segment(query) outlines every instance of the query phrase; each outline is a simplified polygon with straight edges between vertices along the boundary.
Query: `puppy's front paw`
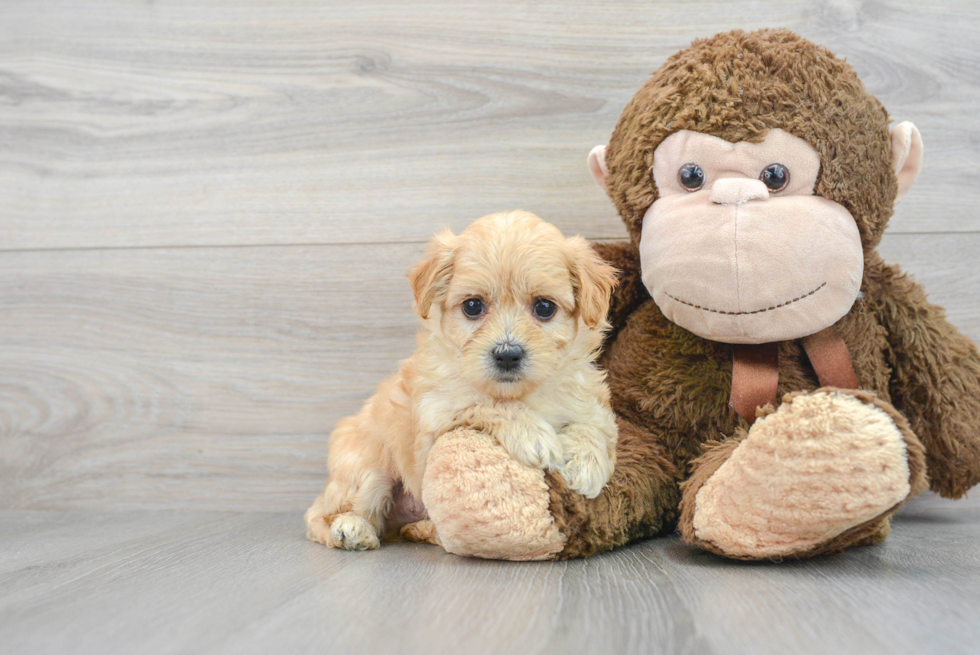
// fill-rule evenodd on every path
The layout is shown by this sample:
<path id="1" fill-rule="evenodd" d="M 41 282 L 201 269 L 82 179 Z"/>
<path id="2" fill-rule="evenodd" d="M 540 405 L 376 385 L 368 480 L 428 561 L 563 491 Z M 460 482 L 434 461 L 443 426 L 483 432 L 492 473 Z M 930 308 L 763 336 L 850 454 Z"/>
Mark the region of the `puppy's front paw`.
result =
<path id="1" fill-rule="evenodd" d="M 514 403 L 506 406 L 490 409 L 481 406 L 467 422 L 467 427 L 484 431 L 492 436 L 519 462 L 532 467 L 551 470 L 556 470 L 564 464 L 564 448 L 553 426 L 542 417 L 529 411 L 522 403 Z"/>
<path id="2" fill-rule="evenodd" d="M 504 445 L 514 458 L 523 463 L 533 467 L 549 470 L 556 470 L 563 466 L 564 462 L 563 450 L 561 444 L 553 431 L 535 433 L 530 431 L 521 437 L 508 440 Z"/>
<path id="3" fill-rule="evenodd" d="M 346 550 L 365 550 L 376 549 L 381 545 L 374 527 L 365 519 L 352 513 L 346 513 L 335 516 L 330 527 L 332 546 Z"/>
<path id="4" fill-rule="evenodd" d="M 558 470 L 571 489 L 590 499 L 597 497 L 610 478 L 614 467 L 613 461 L 604 453 L 597 451 L 582 450 L 573 453 L 571 458 Z"/>

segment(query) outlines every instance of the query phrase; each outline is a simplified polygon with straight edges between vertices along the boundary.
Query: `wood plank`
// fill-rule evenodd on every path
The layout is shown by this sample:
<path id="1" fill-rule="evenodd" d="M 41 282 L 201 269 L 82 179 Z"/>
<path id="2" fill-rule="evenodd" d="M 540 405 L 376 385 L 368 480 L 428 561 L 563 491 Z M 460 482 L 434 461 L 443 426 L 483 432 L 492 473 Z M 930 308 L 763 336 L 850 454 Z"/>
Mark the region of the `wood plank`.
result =
<path id="1" fill-rule="evenodd" d="M 302 509 L 318 492 L 324 478 L 325 441 L 334 422 L 358 409 L 383 377 L 413 351 L 416 325 L 404 271 L 419 255 L 423 247 L 416 244 L 375 245 L 0 252 L 0 472 L 0 508 Z M 948 306 L 951 320 L 973 338 L 980 339 L 980 274 L 975 264 L 980 235 L 888 235 L 882 249 L 889 260 L 905 262 L 937 302 Z"/>
<path id="2" fill-rule="evenodd" d="M 180 0 L 132 3 L 49 0 L 0 4 L 0 249 L 252 244 L 418 242 L 445 224 L 459 228 L 480 215 L 515 206 L 535 210 L 567 231 L 593 237 L 619 237 L 624 231 L 610 204 L 588 176 L 583 159 L 593 145 L 606 141 L 623 106 L 652 70 L 692 39 L 728 29 L 784 24 L 846 56 L 896 118 L 916 121 L 926 140 L 926 172 L 892 221 L 897 232 L 974 231 L 980 188 L 972 182 L 980 163 L 980 130 L 972 114 L 980 98 L 980 6 L 970 0 L 947 2 L 944 11 L 911 0 L 867 4 L 849 0 L 652 3 L 484 3 L 362 1 L 355 3 L 262 0 L 209 4 Z"/>
<path id="3" fill-rule="evenodd" d="M 951 502 L 929 495 L 912 501 L 895 519 L 893 535 L 883 544 L 806 562 L 750 563 L 727 561 L 682 545 L 676 537 L 651 540 L 588 560 L 563 563 L 505 563 L 457 558 L 435 547 L 396 542 L 371 553 L 345 553 L 304 541 L 299 513 L 121 512 L 0 511 L 0 632 L 6 654 L 141 652 L 150 655 L 161 653 L 376 652 L 427 653 L 573 652 L 664 653 L 973 653 L 980 634 L 980 549 L 980 498 Z"/>
<path id="4" fill-rule="evenodd" d="M 87 506 L 231 508 L 249 497 L 266 509 L 280 508 L 284 492 L 297 505 L 323 482 L 326 437 L 334 421 L 356 410 L 382 377 L 413 351 L 415 326 L 404 268 L 420 254 L 421 246 L 411 245 L 3 253 L 0 257 L 0 332 L 5 346 L 0 356 L 0 448 L 0 497 L 5 507 Z"/>

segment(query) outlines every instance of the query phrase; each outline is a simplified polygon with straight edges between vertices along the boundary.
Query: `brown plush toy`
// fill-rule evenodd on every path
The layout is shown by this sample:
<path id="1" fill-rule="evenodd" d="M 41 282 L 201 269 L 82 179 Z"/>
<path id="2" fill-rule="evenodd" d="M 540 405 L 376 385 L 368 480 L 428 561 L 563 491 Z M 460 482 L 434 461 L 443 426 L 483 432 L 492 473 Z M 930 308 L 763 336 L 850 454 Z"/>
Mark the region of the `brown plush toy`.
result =
<path id="1" fill-rule="evenodd" d="M 590 169 L 608 191 L 628 229 L 631 241 L 594 246 L 622 275 L 609 316 L 612 327 L 602 358 L 620 425 L 616 470 L 600 496 L 591 501 L 569 490 L 559 476 L 518 465 L 488 436 L 464 431 L 444 435 L 431 452 L 422 497 L 435 529 L 423 537 L 459 554 L 510 559 L 561 559 L 584 556 L 679 528 L 685 541 L 724 556 L 745 559 L 807 557 L 883 540 L 889 534 L 889 517 L 909 498 L 928 487 L 954 499 L 980 481 L 980 358 L 974 345 L 945 320 L 942 309 L 928 303 L 921 288 L 879 257 L 876 248 L 896 201 L 907 191 L 919 171 L 922 148 L 918 131 L 908 122 L 889 129 L 887 111 L 865 89 L 848 63 L 788 30 L 736 31 L 701 40 L 670 58 L 643 86 L 624 111 L 608 145 L 590 154 Z"/>

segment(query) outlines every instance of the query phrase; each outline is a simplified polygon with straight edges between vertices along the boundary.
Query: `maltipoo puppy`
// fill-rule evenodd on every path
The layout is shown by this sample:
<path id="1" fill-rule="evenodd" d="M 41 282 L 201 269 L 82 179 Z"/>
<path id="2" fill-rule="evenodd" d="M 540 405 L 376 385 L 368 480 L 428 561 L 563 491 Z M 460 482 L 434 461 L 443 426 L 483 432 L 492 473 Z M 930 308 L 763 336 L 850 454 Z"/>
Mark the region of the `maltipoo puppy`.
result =
<path id="1" fill-rule="evenodd" d="M 603 373 L 594 364 L 601 343 L 615 274 L 581 237 L 565 238 L 558 229 L 526 211 L 513 211 L 481 217 L 457 237 L 447 230 L 435 236 L 424 258 L 409 271 L 416 309 L 424 324 L 417 337 L 417 350 L 378 390 L 357 415 L 341 420 L 329 439 L 327 487 L 305 515 L 309 539 L 338 548 L 357 550 L 378 548 L 397 486 L 419 500 L 427 453 L 439 436 L 462 426 L 491 434 L 513 457 L 529 466 L 558 471 L 573 489 L 590 498 L 596 497 L 613 472 L 617 430 Z"/>

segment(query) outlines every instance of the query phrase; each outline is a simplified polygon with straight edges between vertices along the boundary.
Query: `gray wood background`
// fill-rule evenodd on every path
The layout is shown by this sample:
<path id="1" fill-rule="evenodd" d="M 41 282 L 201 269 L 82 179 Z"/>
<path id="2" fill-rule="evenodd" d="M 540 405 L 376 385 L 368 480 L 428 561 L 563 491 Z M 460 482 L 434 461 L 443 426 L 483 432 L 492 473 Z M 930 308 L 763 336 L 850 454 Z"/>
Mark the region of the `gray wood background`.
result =
<path id="1" fill-rule="evenodd" d="M 892 220 L 881 250 L 913 273 L 967 334 L 980 339 L 980 268 L 977 264 L 980 149 L 980 3 L 900 1 L 573 2 L 233 1 L 10 0 L 0 3 L 0 509 L 106 509 L 303 510 L 323 483 L 325 440 L 335 420 L 355 410 L 383 375 L 412 350 L 414 323 L 404 269 L 417 258 L 428 235 L 445 224 L 458 228 L 491 211 L 521 206 L 588 238 L 621 238 L 625 231 L 583 163 L 591 147 L 606 140 L 623 106 L 652 70 L 692 39 L 735 27 L 787 26 L 845 56 L 898 120 L 915 121 L 926 146 L 925 171 Z"/>
<path id="2" fill-rule="evenodd" d="M 890 540 L 836 557 L 780 565 L 731 562 L 682 546 L 674 535 L 580 562 L 520 564 L 461 559 L 430 546 L 386 543 L 378 553 L 344 553 L 304 541 L 300 514 L 323 486 L 326 436 L 337 419 L 356 410 L 381 378 L 412 350 L 415 325 L 405 272 L 431 233 L 501 209 L 523 207 L 589 239 L 623 238 L 626 232 L 584 166 L 588 150 L 607 139 L 623 106 L 651 71 L 692 39 L 736 27 L 787 26 L 847 57 L 897 120 L 914 120 L 926 141 L 925 171 L 892 220 L 881 250 L 916 276 L 966 333 L 980 340 L 980 184 L 980 1 L 812 0 L 533 2 L 222 0 L 0 0 L 0 654 L 353 652 L 498 653 L 976 653 L 980 637 L 980 498 L 951 503 L 926 494 L 900 512 Z"/>

